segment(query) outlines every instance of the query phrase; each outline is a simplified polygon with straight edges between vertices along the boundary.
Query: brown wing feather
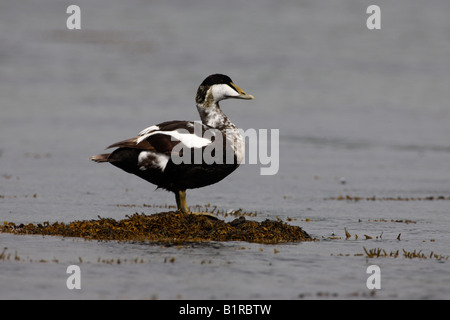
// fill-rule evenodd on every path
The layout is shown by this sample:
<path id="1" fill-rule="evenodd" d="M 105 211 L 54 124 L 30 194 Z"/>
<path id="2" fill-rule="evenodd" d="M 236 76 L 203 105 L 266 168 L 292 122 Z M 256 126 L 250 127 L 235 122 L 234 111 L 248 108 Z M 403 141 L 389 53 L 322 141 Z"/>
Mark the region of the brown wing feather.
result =
<path id="1" fill-rule="evenodd" d="M 172 137 L 163 133 L 165 131 L 173 131 L 179 129 L 184 129 L 191 133 L 194 133 L 194 127 L 192 122 L 188 121 L 183 121 L 175 120 L 161 123 L 155 126 L 158 127 L 157 131 L 161 131 L 161 134 L 156 133 L 137 143 L 138 139 L 142 139 L 142 135 L 114 143 L 107 147 L 106 149 L 115 148 L 125 148 L 152 151 L 163 154 L 170 155 L 174 147 L 180 142 L 172 139 Z M 110 154 L 101 154 L 90 157 L 90 159 L 96 162 L 110 162 L 111 158 L 110 159 L 111 154 L 116 153 L 117 150 Z M 205 131 L 207 129 L 204 125 L 201 130 Z M 182 151 L 180 151 L 180 156 L 182 156 Z"/>
<path id="2" fill-rule="evenodd" d="M 137 149 L 147 150 L 161 152 L 163 153 L 170 152 L 174 145 L 178 144 L 177 141 L 172 144 L 171 138 L 163 134 L 157 134 L 153 135 L 137 144 L 137 140 L 142 136 L 137 136 L 132 138 L 117 142 L 107 147 L 106 149 L 123 147 Z M 191 122 L 187 121 L 174 120 L 172 121 L 167 121 L 159 124 L 154 127 L 158 127 L 154 131 L 172 131 L 181 128 L 185 129 L 192 133 L 193 131 L 192 127 L 186 125 Z"/>
<path id="3" fill-rule="evenodd" d="M 138 149 L 155 151 L 154 150 L 156 149 L 146 140 L 144 140 L 139 143 L 137 143 L 137 141 L 139 137 L 133 137 L 133 138 L 114 143 L 106 148 L 107 149 L 118 147 L 118 148 L 123 147 Z"/>

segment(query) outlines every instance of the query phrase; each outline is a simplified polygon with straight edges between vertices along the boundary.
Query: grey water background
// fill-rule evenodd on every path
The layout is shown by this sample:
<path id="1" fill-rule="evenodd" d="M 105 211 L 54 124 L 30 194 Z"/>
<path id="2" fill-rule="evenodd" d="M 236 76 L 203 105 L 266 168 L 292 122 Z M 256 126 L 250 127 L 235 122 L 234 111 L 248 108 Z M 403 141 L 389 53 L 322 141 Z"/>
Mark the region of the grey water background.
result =
<path id="1" fill-rule="evenodd" d="M 265 245 L 240 242 L 195 244 L 178 247 L 132 243 L 100 242 L 65 238 L 0 234 L 0 248 L 12 257 L 0 261 L 0 298 L 169 299 L 285 299 L 309 298 L 404 299 L 450 298 L 450 261 L 442 259 L 409 259 L 402 257 L 402 249 L 449 256 L 450 201 L 338 201 L 329 199 L 340 196 L 420 198 L 450 196 L 450 3 L 444 0 L 356 1 L 136 1 L 4 1 L 0 2 L 0 222 L 34 223 L 94 219 L 98 216 L 119 219 L 136 212 L 152 213 L 165 210 L 156 206 L 174 205 L 174 196 L 111 166 L 92 163 L 87 158 L 114 142 L 134 136 L 145 127 L 167 120 L 180 119 L 198 120 L 194 99 L 197 87 L 207 75 L 218 72 L 228 74 L 242 89 L 256 97 L 255 101 L 225 100 L 221 108 L 239 128 L 280 129 L 280 171 L 274 176 L 260 176 L 261 165 L 243 165 L 235 173 L 216 185 L 188 192 L 188 205 L 215 205 L 222 210 L 258 211 L 257 220 L 278 219 L 300 226 L 321 241 L 286 245 Z M 66 289 L 66 267 L 78 263 L 82 273 L 82 290 Z M 66 30 L 66 9 L 71 3 L 81 6 L 81 30 Z M 381 6 L 381 30 L 366 29 L 366 8 L 373 3 Z M 366 287 L 368 265 L 381 266 L 381 289 L 373 293 Z M 401 252 L 398 258 L 366 258 L 362 247 Z M 353 235 L 345 241 L 345 228 Z"/>

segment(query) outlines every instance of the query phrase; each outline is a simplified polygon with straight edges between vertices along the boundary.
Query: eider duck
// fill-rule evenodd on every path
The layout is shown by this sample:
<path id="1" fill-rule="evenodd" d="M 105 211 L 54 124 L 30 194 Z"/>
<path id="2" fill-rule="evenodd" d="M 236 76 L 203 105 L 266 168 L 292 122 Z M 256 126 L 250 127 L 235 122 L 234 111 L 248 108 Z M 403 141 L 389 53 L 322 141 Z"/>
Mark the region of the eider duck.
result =
<path id="1" fill-rule="evenodd" d="M 129 173 L 137 176 L 157 186 L 175 194 L 178 211 L 187 214 L 195 213 L 189 211 L 186 201 L 186 190 L 203 187 L 219 182 L 235 170 L 242 161 L 245 153 L 245 142 L 237 127 L 228 119 L 219 106 L 219 101 L 232 98 L 251 100 L 253 96 L 244 92 L 228 76 L 221 74 L 214 74 L 207 77 L 200 85 L 195 99 L 201 122 L 179 120 L 169 121 L 148 127 L 140 132 L 136 137 L 112 144 L 108 148 L 118 148 L 111 153 L 92 156 L 90 159 L 100 163 L 107 162 Z M 213 150 L 205 150 L 214 145 Z M 210 154 L 209 159 L 203 155 Z"/>

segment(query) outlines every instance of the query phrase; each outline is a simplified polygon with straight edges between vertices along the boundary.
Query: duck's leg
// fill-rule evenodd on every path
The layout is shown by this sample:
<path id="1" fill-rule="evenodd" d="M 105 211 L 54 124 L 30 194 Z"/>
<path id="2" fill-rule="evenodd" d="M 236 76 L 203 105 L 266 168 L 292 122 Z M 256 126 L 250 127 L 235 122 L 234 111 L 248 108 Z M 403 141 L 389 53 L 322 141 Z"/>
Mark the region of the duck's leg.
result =
<path id="1" fill-rule="evenodd" d="M 186 199 L 186 191 L 184 190 L 180 190 L 176 192 L 175 193 L 178 211 L 187 214 L 201 215 L 205 216 L 209 218 L 217 219 L 218 218 L 209 213 L 203 212 L 192 212 L 188 210 Z"/>
<path id="2" fill-rule="evenodd" d="M 177 207 L 178 210 L 183 213 L 187 214 L 191 213 L 190 212 L 187 206 L 186 199 L 186 191 L 184 190 L 180 190 L 176 192 L 175 192 Z"/>

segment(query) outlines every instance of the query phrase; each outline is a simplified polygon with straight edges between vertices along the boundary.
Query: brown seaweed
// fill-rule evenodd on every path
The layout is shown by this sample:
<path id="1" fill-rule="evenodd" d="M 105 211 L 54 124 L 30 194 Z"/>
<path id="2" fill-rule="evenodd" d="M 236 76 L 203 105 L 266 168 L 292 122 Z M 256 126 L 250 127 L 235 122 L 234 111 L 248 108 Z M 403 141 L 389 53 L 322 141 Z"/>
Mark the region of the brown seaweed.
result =
<path id="1" fill-rule="evenodd" d="M 184 214 L 177 212 L 170 211 L 149 215 L 137 213 L 118 221 L 111 218 L 99 218 L 95 220 L 84 220 L 67 223 L 61 222 L 51 223 L 47 222 L 35 224 L 17 224 L 10 222 L 5 222 L 0 228 L 0 232 L 5 232 L 17 234 L 27 234 L 72 237 L 78 237 L 93 240 L 144 241 L 168 243 L 178 243 L 208 241 L 241 241 L 271 244 L 314 240 L 313 238 L 299 227 L 290 225 L 286 223 L 267 219 L 261 222 L 249 220 L 242 216 L 230 222 L 199 215 Z"/>

